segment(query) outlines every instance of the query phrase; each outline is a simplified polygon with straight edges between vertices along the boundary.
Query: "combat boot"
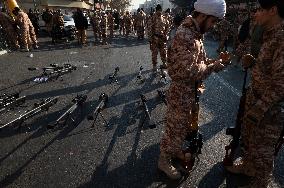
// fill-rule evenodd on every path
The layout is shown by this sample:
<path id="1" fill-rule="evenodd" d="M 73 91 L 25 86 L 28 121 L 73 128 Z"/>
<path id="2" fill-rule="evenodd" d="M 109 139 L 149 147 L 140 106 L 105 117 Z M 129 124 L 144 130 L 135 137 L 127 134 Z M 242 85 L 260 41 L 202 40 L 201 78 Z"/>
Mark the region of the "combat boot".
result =
<path id="1" fill-rule="evenodd" d="M 255 176 L 255 172 L 250 168 L 248 164 L 247 164 L 242 160 L 240 160 L 236 162 L 231 166 L 225 166 L 226 170 L 232 173 L 237 174 L 243 174 L 248 176 L 253 177 Z"/>
<path id="2" fill-rule="evenodd" d="M 158 168 L 162 171 L 171 179 L 176 180 L 181 178 L 181 174 L 173 165 L 172 167 L 171 161 L 171 157 L 166 155 L 166 154 L 161 153 L 159 159 L 158 164 Z"/>

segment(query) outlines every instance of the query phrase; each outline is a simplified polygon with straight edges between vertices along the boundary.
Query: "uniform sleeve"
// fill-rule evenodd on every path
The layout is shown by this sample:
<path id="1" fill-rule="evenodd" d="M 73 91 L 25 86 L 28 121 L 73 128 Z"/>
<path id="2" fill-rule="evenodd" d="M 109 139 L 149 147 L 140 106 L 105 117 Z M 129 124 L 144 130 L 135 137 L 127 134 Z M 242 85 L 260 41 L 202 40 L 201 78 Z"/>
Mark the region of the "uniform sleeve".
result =
<path id="1" fill-rule="evenodd" d="M 277 49 L 274 54 L 273 63 L 272 61 L 271 78 L 271 83 L 264 92 L 260 100 L 258 100 L 256 104 L 259 108 L 263 110 L 264 113 L 273 105 L 280 101 L 284 99 L 284 43 L 282 42 L 283 44 L 279 47 Z"/>
<path id="2" fill-rule="evenodd" d="M 168 57 L 171 59 L 169 63 L 168 71 L 169 75 L 174 81 L 178 81 L 203 80 L 209 76 L 213 71 L 217 70 L 218 66 L 222 66 L 221 63 L 216 62 L 212 63 L 213 62 L 212 60 L 209 64 L 207 61 L 203 61 L 207 58 L 205 57 L 200 57 L 200 53 L 201 55 L 202 53 L 200 50 L 200 45 L 198 41 L 191 39 L 190 41 L 186 40 L 182 41 L 183 39 L 184 38 L 177 39 L 178 37 L 177 35 L 174 41 L 174 42 L 176 46 L 172 48 L 170 55 L 173 57 Z M 187 45 L 186 47 L 184 46 Z"/>

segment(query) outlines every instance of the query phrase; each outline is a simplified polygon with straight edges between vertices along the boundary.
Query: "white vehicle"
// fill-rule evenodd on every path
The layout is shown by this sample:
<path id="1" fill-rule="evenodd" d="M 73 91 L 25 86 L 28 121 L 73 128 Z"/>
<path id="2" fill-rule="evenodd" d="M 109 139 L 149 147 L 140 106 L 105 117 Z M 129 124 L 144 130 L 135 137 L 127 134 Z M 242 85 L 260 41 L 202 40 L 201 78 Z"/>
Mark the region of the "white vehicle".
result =
<path id="1" fill-rule="evenodd" d="M 63 15 L 64 19 L 64 27 L 71 26 L 75 26 L 75 23 L 73 17 L 69 15 Z"/>

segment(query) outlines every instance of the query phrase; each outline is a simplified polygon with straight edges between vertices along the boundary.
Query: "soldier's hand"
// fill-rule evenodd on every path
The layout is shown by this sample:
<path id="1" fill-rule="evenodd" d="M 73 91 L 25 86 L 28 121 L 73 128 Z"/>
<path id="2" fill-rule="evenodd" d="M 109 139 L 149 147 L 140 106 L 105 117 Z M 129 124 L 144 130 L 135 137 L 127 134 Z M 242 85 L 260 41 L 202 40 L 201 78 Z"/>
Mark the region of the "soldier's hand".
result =
<path id="1" fill-rule="evenodd" d="M 231 56 L 229 52 L 221 52 L 219 56 L 220 57 L 218 58 L 222 60 L 222 64 L 225 65 L 227 65 L 231 63 Z"/>
<path id="2" fill-rule="evenodd" d="M 253 66 L 253 65 L 256 61 L 256 60 L 251 54 L 247 54 L 243 56 L 242 59 L 242 64 L 244 69 L 247 69 Z"/>

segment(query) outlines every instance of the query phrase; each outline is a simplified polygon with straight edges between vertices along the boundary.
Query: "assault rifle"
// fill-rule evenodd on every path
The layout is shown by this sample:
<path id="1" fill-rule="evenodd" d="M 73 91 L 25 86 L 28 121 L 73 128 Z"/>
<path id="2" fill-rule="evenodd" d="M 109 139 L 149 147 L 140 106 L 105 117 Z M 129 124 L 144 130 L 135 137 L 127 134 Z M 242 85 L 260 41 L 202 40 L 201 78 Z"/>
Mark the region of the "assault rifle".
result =
<path id="1" fill-rule="evenodd" d="M 13 100 L 9 100 L 9 102 L 0 103 L 0 114 L 6 111 L 22 104 L 25 103 L 26 97 L 27 96 L 22 96 L 24 97 L 14 98 Z"/>
<path id="2" fill-rule="evenodd" d="M 146 97 L 142 94 L 140 96 L 141 100 L 144 110 L 144 111 L 146 115 L 147 118 L 148 116 L 149 122 L 149 128 L 152 129 L 156 128 L 156 124 L 155 123 L 151 117 L 149 109 L 146 102 L 147 102 L 147 101 Z"/>
<path id="3" fill-rule="evenodd" d="M 106 124 L 106 125 L 108 124 L 104 117 L 102 113 L 101 113 L 104 108 L 105 108 L 106 104 L 108 101 L 108 95 L 104 93 L 102 93 L 99 98 L 99 102 L 100 101 L 98 105 L 93 113 L 93 115 L 90 115 L 86 118 L 90 121 L 94 121 L 93 123 L 93 127 L 97 119 L 98 115 L 100 115 Z"/>
<path id="4" fill-rule="evenodd" d="M 20 128 L 24 121 L 44 111 L 48 111 L 50 107 L 57 103 L 58 99 L 58 97 L 52 99 L 50 98 L 49 98 L 45 100 L 40 103 L 38 103 L 34 104 L 34 108 L 21 115 L 17 118 L 10 122 L 4 125 L 0 126 L 0 129 L 2 129 L 8 126 L 16 124 L 19 125 Z"/>
<path id="5" fill-rule="evenodd" d="M 72 101 L 74 104 L 64 113 L 55 121 L 56 122 L 52 124 L 48 124 L 47 128 L 51 129 L 60 124 L 64 121 L 63 125 L 65 125 L 66 124 L 68 119 L 70 118 L 74 123 L 75 121 L 71 116 L 72 114 L 77 108 L 82 106 L 85 102 L 87 98 L 87 96 L 85 95 L 79 95 L 75 97 Z"/>
<path id="6" fill-rule="evenodd" d="M 236 150 L 239 145 L 241 133 L 241 127 L 243 123 L 243 119 L 245 106 L 246 98 L 246 90 L 247 92 L 246 85 L 247 75 L 248 73 L 246 69 L 245 73 L 242 90 L 242 98 L 241 96 L 238 112 L 235 127 L 230 127 L 226 129 L 226 135 L 231 135 L 233 138 L 230 143 L 230 144 L 225 147 L 226 153 L 225 158 L 224 156 L 223 162 L 225 166 L 232 166 L 233 164 L 233 160 L 235 153 Z"/>
<path id="7" fill-rule="evenodd" d="M 110 85 L 111 84 L 114 82 L 118 84 L 117 75 L 120 69 L 118 68 L 120 67 L 116 67 L 114 73 L 113 74 L 109 76 L 110 81 Z"/>

